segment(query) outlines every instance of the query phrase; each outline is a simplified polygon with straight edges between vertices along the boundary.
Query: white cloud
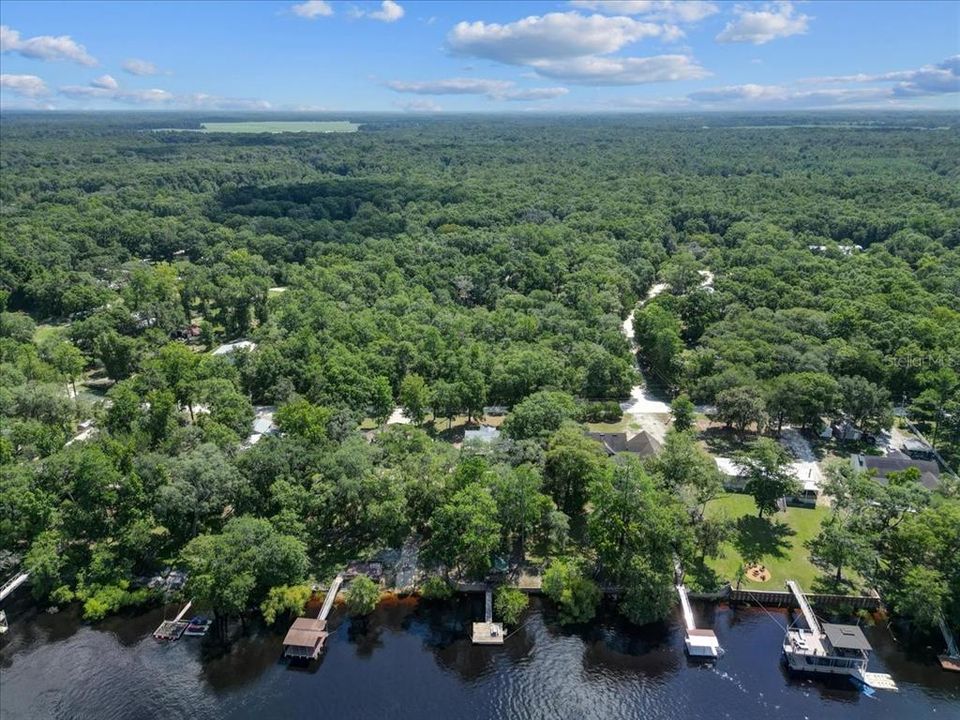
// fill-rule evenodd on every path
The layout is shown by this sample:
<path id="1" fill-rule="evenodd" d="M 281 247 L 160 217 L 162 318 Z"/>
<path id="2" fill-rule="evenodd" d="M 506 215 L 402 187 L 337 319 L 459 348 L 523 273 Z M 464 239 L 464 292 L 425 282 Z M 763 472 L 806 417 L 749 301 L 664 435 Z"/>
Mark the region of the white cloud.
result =
<path id="1" fill-rule="evenodd" d="M 646 38 L 657 37 L 664 41 L 670 41 L 682 36 L 683 32 L 677 26 L 643 22 L 626 16 L 585 15 L 575 12 L 567 12 L 528 17 L 508 24 L 477 22 L 460 22 L 447 35 L 447 48 L 454 54 L 480 57 L 508 64 L 530 67 L 541 77 L 588 85 L 626 85 L 702 78 L 710 74 L 689 56 L 676 54 L 647 57 L 614 57 L 610 55 L 630 44 Z"/>
<path id="2" fill-rule="evenodd" d="M 955 55 L 935 65 L 927 65 L 915 70 L 899 71 L 877 74 L 862 74 L 813 78 L 804 81 L 805 83 L 828 84 L 844 83 L 869 84 L 893 83 L 891 93 L 896 97 L 915 97 L 946 94 L 960 92 L 960 55 Z"/>
<path id="3" fill-rule="evenodd" d="M 568 60 L 552 61 L 542 61 L 532 64 L 540 75 L 572 83 L 588 85 L 629 85 L 699 79 L 709 76 L 708 72 L 693 59 L 684 55 L 663 55 L 648 57 L 608 57 L 590 56 Z"/>
<path id="4" fill-rule="evenodd" d="M 388 87 L 398 92 L 428 95 L 470 94 L 490 95 L 504 92 L 514 84 L 509 81 L 505 81 L 474 78 L 453 78 L 433 81 L 412 82 L 394 81 L 386 83 Z"/>
<path id="5" fill-rule="evenodd" d="M 74 99 L 104 99 L 121 103 L 141 105 L 146 104 L 166 104 L 174 102 L 175 96 L 168 91 L 160 89 L 129 90 L 125 89 L 101 87 L 92 83 L 85 86 L 68 85 L 60 87 L 57 91 L 62 95 Z"/>
<path id="6" fill-rule="evenodd" d="M 394 106 L 408 112 L 414 112 L 435 113 L 440 112 L 444 109 L 434 101 L 425 99 L 418 99 L 414 100 L 394 102 Z"/>
<path id="7" fill-rule="evenodd" d="M 403 7 L 393 0 L 382 0 L 380 10 L 367 13 L 368 18 L 390 23 L 401 19 L 404 15 L 404 11 Z"/>
<path id="8" fill-rule="evenodd" d="M 118 88 L 119 84 L 113 77 L 108 74 L 104 74 L 90 83 L 91 86 L 105 89 L 114 90 Z"/>
<path id="9" fill-rule="evenodd" d="M 293 13 L 300 17 L 312 20 L 322 16 L 330 16 L 334 14 L 333 9 L 329 3 L 323 0 L 309 0 L 294 5 L 290 8 Z"/>
<path id="10" fill-rule="evenodd" d="M 570 4 L 574 6 L 597 11 L 605 14 L 628 15 L 641 15 L 650 19 L 677 22 L 695 22 L 719 12 L 719 8 L 715 3 L 698 0 L 571 0 Z"/>
<path id="11" fill-rule="evenodd" d="M 691 93 L 687 96 L 692 100 L 709 103 L 724 102 L 733 100 L 744 101 L 771 100 L 782 100 L 788 97 L 789 93 L 786 89 L 780 86 L 753 84 L 744 84 L 740 85 L 726 86 Z"/>
<path id="12" fill-rule="evenodd" d="M 486 23 L 482 21 L 458 23 L 449 33 L 447 39 L 448 48 L 457 55 L 474 56 L 511 64 L 528 64 L 540 60 L 572 58 L 588 55 L 612 53 L 631 43 L 644 38 L 663 35 L 666 31 L 662 26 L 652 23 L 641 22 L 627 17 L 610 17 L 596 14 L 587 16 L 574 12 L 567 12 L 528 17 L 508 24 Z"/>
<path id="13" fill-rule="evenodd" d="M 130 74 L 138 76 L 148 76 L 157 75 L 161 72 L 154 63 L 141 59 L 132 58 L 125 60 L 122 64 L 122 69 Z"/>
<path id="14" fill-rule="evenodd" d="M 67 60 L 88 66 L 93 66 L 97 64 L 96 59 L 89 55 L 84 47 L 68 36 L 37 36 L 25 39 L 21 38 L 19 32 L 3 24 L 0 28 L 0 53 L 17 53 L 27 58 L 43 60 Z"/>
<path id="15" fill-rule="evenodd" d="M 509 101 L 529 101 L 553 99 L 564 96 L 569 93 L 569 89 L 562 87 L 543 87 L 541 88 L 534 88 L 510 90 L 497 98 Z"/>
<path id="16" fill-rule="evenodd" d="M 691 100 L 711 108 L 722 109 L 780 109 L 846 107 L 867 107 L 888 106 L 895 103 L 896 99 L 889 89 L 881 88 L 822 88 L 810 90 L 771 85 L 744 84 L 746 85 L 727 86 L 693 93 L 687 96 Z"/>
<path id="17" fill-rule="evenodd" d="M 189 108 L 202 109 L 231 110 L 269 110 L 272 106 L 268 101 L 250 98 L 233 98 L 201 93 L 194 93 L 188 95 L 175 97 L 175 101 L 177 105 Z"/>
<path id="18" fill-rule="evenodd" d="M 190 109 L 245 110 L 264 110 L 270 108 L 270 104 L 263 100 L 225 97 L 203 93 L 197 93 L 178 95 L 162 89 L 124 89 L 112 76 L 104 75 L 92 81 L 87 85 L 68 85 L 57 88 L 60 95 L 77 100 L 104 100 L 129 105 L 157 105 Z"/>
<path id="19" fill-rule="evenodd" d="M 911 107 L 910 101 L 921 98 L 960 93 L 960 54 L 933 65 L 927 65 L 915 70 L 899 71 L 876 74 L 858 74 L 812 78 L 799 81 L 795 86 L 748 84 L 719 87 L 688 94 L 688 99 L 711 108 L 796 108 L 859 107 Z"/>
<path id="20" fill-rule="evenodd" d="M 0 89 L 6 90 L 16 95 L 23 97 L 35 98 L 46 95 L 49 91 L 45 83 L 40 77 L 33 75 L 2 74 L 0 77 Z"/>
<path id="21" fill-rule="evenodd" d="M 442 80 L 414 82 L 392 81 L 386 83 L 387 87 L 397 92 L 425 95 L 483 95 L 492 100 L 523 101 L 551 99 L 567 94 L 569 90 L 562 87 L 534 88 L 517 88 L 513 81 L 473 78 L 451 78 Z"/>
<path id="22" fill-rule="evenodd" d="M 740 43 L 765 44 L 775 39 L 806 33 L 810 16 L 795 13 L 791 2 L 779 2 L 766 5 L 757 11 L 752 11 L 743 6 L 736 6 L 734 12 L 737 16 L 736 20 L 729 22 L 721 33 L 717 35 L 716 40 L 722 43 Z"/>

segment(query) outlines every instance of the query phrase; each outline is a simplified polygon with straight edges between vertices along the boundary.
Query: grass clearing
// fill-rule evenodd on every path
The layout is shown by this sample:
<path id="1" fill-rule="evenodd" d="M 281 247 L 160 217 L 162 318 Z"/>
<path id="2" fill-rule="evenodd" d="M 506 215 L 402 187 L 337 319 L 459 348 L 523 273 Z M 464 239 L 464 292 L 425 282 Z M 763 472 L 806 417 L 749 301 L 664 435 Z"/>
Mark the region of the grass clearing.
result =
<path id="1" fill-rule="evenodd" d="M 728 493 L 708 504 L 707 516 L 725 515 L 736 524 L 734 539 L 722 545 L 723 557 L 707 560 L 706 565 L 723 582 L 728 581 L 735 585 L 737 570 L 741 563 L 758 562 L 770 571 L 770 579 L 764 582 L 743 581 L 742 586 L 749 589 L 781 590 L 787 579 L 795 579 L 806 591 L 812 591 L 816 580 L 823 575 L 810 561 L 805 542 L 816 536 L 824 519 L 828 516 L 829 510 L 823 507 L 811 508 L 788 507 L 787 511 L 761 518 L 757 518 L 757 508 L 752 497 L 744 494 Z"/>
<path id="2" fill-rule="evenodd" d="M 264 121 L 262 122 L 209 122 L 201 124 L 202 131 L 209 133 L 337 133 L 350 133 L 355 132 L 360 128 L 359 124 L 346 121 Z"/>
<path id="3" fill-rule="evenodd" d="M 53 339 L 61 340 L 66 338 L 67 324 L 58 325 L 50 324 L 37 324 L 34 334 L 34 341 L 37 345 L 41 345 L 46 341 Z"/>
<path id="4" fill-rule="evenodd" d="M 625 415 L 618 421 L 613 423 L 585 423 L 591 432 L 610 433 L 617 433 L 631 431 L 638 432 L 643 428 L 637 423 L 632 421 L 631 416 Z"/>

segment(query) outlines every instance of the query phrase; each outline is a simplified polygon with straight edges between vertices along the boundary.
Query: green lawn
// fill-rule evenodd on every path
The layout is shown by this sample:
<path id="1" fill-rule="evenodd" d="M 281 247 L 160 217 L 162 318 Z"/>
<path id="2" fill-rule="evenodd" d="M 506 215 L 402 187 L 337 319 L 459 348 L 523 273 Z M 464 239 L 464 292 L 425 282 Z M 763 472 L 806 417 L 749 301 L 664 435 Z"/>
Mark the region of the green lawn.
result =
<path id="1" fill-rule="evenodd" d="M 707 560 L 707 566 L 723 581 L 729 581 L 734 585 L 738 567 L 745 562 L 744 556 L 755 558 L 771 572 L 770 580 L 760 583 L 744 580 L 742 587 L 777 590 L 782 589 L 787 579 L 797 580 L 801 587 L 809 591 L 813 588 L 815 579 L 822 574 L 809 560 L 805 542 L 817 535 L 821 524 L 830 511 L 826 508 L 810 508 L 789 507 L 785 513 L 779 512 L 770 517 L 758 518 L 756 505 L 752 497 L 744 494 L 728 493 L 708 504 L 707 516 L 715 516 L 724 514 L 736 524 L 734 538 L 723 545 L 723 557 Z"/>
<path id="2" fill-rule="evenodd" d="M 627 415 L 623 415 L 620 420 L 614 423 L 585 423 L 591 432 L 610 433 L 616 433 L 630 431 L 638 431 L 642 429 L 638 423 L 632 422 L 632 418 Z"/>

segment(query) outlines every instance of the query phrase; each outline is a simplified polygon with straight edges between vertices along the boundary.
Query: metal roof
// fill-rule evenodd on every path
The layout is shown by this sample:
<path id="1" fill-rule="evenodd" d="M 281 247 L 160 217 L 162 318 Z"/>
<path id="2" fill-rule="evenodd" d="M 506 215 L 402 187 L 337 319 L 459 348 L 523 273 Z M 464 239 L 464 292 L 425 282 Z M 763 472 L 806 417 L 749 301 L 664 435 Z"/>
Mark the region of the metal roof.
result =
<path id="1" fill-rule="evenodd" d="M 853 625 L 847 625 L 823 623 L 822 629 L 833 647 L 839 649 L 846 649 L 870 651 L 872 648 L 860 627 Z"/>

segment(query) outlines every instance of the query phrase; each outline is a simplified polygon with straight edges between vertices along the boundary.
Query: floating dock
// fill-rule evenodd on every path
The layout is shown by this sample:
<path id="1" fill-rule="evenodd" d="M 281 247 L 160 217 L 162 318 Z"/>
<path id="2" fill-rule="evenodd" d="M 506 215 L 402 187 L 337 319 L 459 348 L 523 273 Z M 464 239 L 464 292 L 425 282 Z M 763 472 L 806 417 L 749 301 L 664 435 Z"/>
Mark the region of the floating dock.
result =
<path id="1" fill-rule="evenodd" d="M 493 622 L 493 596 L 492 589 L 487 587 L 485 591 L 485 618 L 484 622 L 477 622 L 473 623 L 472 640 L 473 644 L 492 645 L 499 645 L 503 644 L 505 639 L 502 623 Z"/>
<path id="2" fill-rule="evenodd" d="M 173 620 L 164 620 L 153 634 L 154 638 L 161 641 L 173 641 L 177 640 L 183 635 L 190 623 L 182 620 L 192 605 L 192 600 L 187 603 Z"/>
<path id="3" fill-rule="evenodd" d="M 718 658 L 723 652 L 715 633 L 712 629 L 697 629 L 686 589 L 683 584 L 678 584 L 677 588 L 685 623 L 685 647 L 688 655 L 695 658 L 712 659 Z"/>

